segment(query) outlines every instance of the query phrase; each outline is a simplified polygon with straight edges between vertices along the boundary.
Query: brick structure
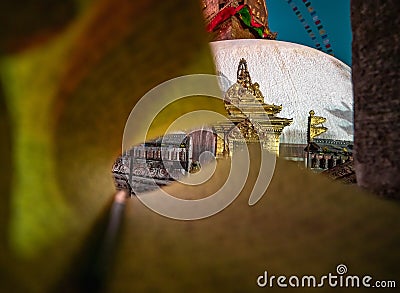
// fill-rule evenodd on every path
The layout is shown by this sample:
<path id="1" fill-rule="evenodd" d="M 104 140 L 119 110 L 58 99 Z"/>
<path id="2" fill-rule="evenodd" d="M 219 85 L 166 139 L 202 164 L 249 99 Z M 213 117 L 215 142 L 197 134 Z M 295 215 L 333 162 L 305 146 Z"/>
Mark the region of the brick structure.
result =
<path id="1" fill-rule="evenodd" d="M 227 15 L 227 11 L 231 8 L 236 8 L 244 5 L 248 8 L 249 12 L 252 16 L 256 26 L 260 26 L 266 33 L 265 39 L 276 39 L 276 33 L 269 32 L 268 19 L 268 13 L 265 0 L 244 0 L 240 1 L 234 0 L 202 0 L 203 15 L 208 26 L 223 14 Z M 235 14 L 222 21 L 214 28 L 209 30 L 212 36 L 212 41 L 239 39 L 260 38 L 259 34 L 252 28 L 248 26 Z"/>
<path id="2" fill-rule="evenodd" d="M 353 61 L 352 75 L 354 87 L 355 165 L 358 184 L 380 195 L 400 199 L 400 182 L 399 178 L 400 164 L 400 138 L 398 131 L 400 126 L 399 71 L 399 29 L 400 23 L 398 0 L 375 1 L 351 0 L 351 4 L 353 39 Z"/>

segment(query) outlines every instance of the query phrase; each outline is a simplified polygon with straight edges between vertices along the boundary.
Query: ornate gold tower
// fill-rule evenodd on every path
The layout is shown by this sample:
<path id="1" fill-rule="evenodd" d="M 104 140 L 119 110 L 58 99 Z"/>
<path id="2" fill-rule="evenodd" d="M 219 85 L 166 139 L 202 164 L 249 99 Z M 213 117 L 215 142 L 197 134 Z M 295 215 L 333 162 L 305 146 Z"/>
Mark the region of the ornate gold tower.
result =
<path id="1" fill-rule="evenodd" d="M 235 145 L 252 142 L 260 142 L 263 148 L 267 149 L 279 156 L 279 144 L 280 136 L 284 128 L 292 123 L 293 119 L 282 118 L 275 115 L 282 110 L 282 105 L 266 104 L 257 82 L 253 83 L 247 68 L 247 64 L 246 60 L 242 58 L 239 63 L 237 74 L 237 82 L 229 88 L 225 95 L 225 106 L 228 118 L 238 128 L 232 128 L 232 123 L 219 123 L 213 127 L 219 138 L 217 142 L 217 156 L 225 156 L 231 154 L 235 147 Z"/>
<path id="2" fill-rule="evenodd" d="M 268 13 L 265 0 L 244 0 L 240 1 L 234 0 L 202 0 L 203 13 L 206 23 L 207 29 L 212 35 L 212 41 L 249 38 L 257 38 L 276 39 L 276 33 L 270 32 L 268 24 Z"/>

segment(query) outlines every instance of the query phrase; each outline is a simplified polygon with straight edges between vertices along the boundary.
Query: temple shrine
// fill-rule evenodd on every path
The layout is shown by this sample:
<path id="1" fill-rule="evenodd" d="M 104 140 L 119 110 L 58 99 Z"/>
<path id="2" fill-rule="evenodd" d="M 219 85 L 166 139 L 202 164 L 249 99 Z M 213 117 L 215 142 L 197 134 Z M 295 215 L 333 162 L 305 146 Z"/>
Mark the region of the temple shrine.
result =
<path id="1" fill-rule="evenodd" d="M 351 173 L 352 147 L 351 93 L 350 69 L 318 51 L 295 44 L 275 41 L 277 34 L 270 31 L 268 21 L 268 11 L 264 0 L 201 0 L 206 29 L 209 33 L 216 69 L 224 76 L 236 76 L 236 82 L 227 89 L 224 96 L 225 115 L 227 119 L 211 125 L 204 125 L 197 129 L 168 134 L 163 137 L 134 146 L 119 157 L 113 166 L 112 171 L 117 188 L 130 190 L 132 194 L 150 191 L 158 186 L 167 185 L 178 178 L 198 171 L 206 161 L 200 162 L 202 153 L 209 152 L 218 159 L 231 158 L 235 151 L 250 143 L 259 143 L 262 148 L 286 159 L 298 162 L 299 166 L 309 165 L 310 169 L 317 172 L 330 172 L 331 176 L 345 178 L 350 182 L 354 176 Z M 329 135 L 311 141 L 305 137 L 319 135 L 328 129 L 319 125 L 324 117 L 310 115 L 309 127 L 307 127 L 307 112 L 314 108 L 328 119 Z M 248 61 L 254 75 L 261 84 L 252 81 L 248 67 Z M 321 71 L 328 72 L 329 79 L 322 78 L 317 74 Z M 302 79 L 297 77 L 301 74 L 291 75 L 287 72 L 296 72 L 301 68 Z M 263 88 L 269 103 L 266 103 L 261 87 Z M 345 171 L 341 166 L 346 164 L 350 166 Z M 287 119 L 277 115 L 282 112 L 281 116 L 291 116 Z M 320 85 L 325 81 L 323 91 Z M 342 76 L 349 78 L 344 82 Z M 314 85 L 308 87 L 307 81 Z M 280 86 L 274 86 L 278 80 Z M 315 84 L 316 77 L 320 83 Z M 338 90 L 337 83 L 342 85 Z M 335 97 L 330 97 L 334 91 Z M 239 64 L 235 71 L 238 60 Z"/>
<path id="2" fill-rule="evenodd" d="M 162 137 L 134 146 L 117 159 L 112 169 L 117 189 L 125 189 L 134 192 L 144 192 L 149 191 L 161 185 L 167 185 L 178 178 L 197 171 L 206 161 L 200 163 L 200 155 L 204 152 L 209 152 L 219 159 L 231 157 L 234 151 L 249 143 L 258 143 L 267 150 L 279 156 L 279 140 L 283 129 L 291 124 L 294 120 L 276 116 L 282 109 L 282 105 L 266 104 L 257 82 L 252 82 L 245 59 L 240 59 L 237 74 L 237 81 L 225 92 L 224 101 L 227 120 L 219 122 L 213 125 L 204 125 L 200 128 L 185 132 L 167 134 Z"/>
<path id="3" fill-rule="evenodd" d="M 246 60 L 242 58 L 239 63 L 237 74 L 237 82 L 230 87 L 225 95 L 225 108 L 227 112 L 227 116 L 232 123 L 222 122 L 212 127 L 218 136 L 217 149 L 216 157 L 226 156 L 227 154 L 232 155 L 232 151 L 239 145 L 245 143 L 260 143 L 264 149 L 279 155 L 279 146 L 280 136 L 284 128 L 292 123 L 294 119 L 283 118 L 276 116 L 282 109 L 282 105 L 266 104 L 257 82 L 252 82 L 248 69 Z M 232 124 L 238 127 L 232 129 Z"/>

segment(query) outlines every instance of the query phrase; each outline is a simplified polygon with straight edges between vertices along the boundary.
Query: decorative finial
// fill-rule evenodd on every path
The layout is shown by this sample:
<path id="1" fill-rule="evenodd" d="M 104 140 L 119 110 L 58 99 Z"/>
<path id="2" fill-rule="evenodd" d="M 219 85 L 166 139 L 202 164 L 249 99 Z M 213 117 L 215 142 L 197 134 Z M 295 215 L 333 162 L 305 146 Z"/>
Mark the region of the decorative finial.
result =
<path id="1" fill-rule="evenodd" d="M 237 82 L 245 88 L 249 89 L 252 87 L 252 83 L 249 72 L 248 71 L 246 59 L 242 58 L 241 59 L 238 66 L 237 77 Z"/>
<path id="2" fill-rule="evenodd" d="M 242 57 L 239 63 L 237 74 L 237 83 L 248 90 L 251 94 L 255 96 L 258 101 L 262 103 L 264 102 L 264 97 L 259 88 L 259 84 L 256 82 L 253 84 L 249 73 L 246 60 Z"/>

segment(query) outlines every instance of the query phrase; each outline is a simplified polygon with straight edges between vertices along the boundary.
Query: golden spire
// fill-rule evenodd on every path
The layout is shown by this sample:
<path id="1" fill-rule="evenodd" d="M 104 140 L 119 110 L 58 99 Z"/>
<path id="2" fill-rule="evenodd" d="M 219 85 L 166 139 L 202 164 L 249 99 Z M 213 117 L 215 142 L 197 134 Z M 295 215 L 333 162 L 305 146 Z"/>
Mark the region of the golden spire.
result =
<path id="1" fill-rule="evenodd" d="M 237 75 L 237 82 L 245 88 L 248 89 L 252 89 L 252 83 L 250 75 L 248 71 L 247 65 L 247 61 L 243 58 L 241 58 L 241 59 L 238 66 Z"/>
<path id="2" fill-rule="evenodd" d="M 282 109 L 282 105 L 273 105 L 265 104 L 264 97 L 261 91 L 257 82 L 253 83 L 252 82 L 249 71 L 248 72 L 247 61 L 243 58 L 241 58 L 238 66 L 237 75 L 237 83 L 250 92 L 256 99 L 259 102 L 263 105 L 265 111 L 269 114 L 275 114 L 279 113 Z"/>

